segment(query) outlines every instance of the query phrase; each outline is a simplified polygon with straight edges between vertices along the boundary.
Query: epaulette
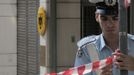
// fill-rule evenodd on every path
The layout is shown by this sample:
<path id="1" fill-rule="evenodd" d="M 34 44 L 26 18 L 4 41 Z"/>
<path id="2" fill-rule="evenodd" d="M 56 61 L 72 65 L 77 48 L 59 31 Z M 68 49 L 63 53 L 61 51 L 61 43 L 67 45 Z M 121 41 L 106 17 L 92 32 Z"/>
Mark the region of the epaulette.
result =
<path id="1" fill-rule="evenodd" d="M 80 48 L 87 44 L 91 43 L 96 41 L 96 35 L 92 35 L 94 36 L 88 36 L 84 38 L 79 41 L 78 40 L 77 46 Z"/>
<path id="2" fill-rule="evenodd" d="M 128 34 L 128 38 L 132 40 L 134 40 L 134 35 Z"/>

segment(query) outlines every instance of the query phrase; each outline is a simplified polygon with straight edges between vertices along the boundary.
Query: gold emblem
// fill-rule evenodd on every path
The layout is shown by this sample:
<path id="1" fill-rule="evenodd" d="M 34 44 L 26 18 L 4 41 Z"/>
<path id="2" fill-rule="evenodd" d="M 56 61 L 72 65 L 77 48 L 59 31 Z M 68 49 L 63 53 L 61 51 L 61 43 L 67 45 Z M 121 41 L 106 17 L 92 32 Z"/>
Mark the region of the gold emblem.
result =
<path id="1" fill-rule="evenodd" d="M 106 5 L 110 6 L 114 6 L 116 4 L 116 0 L 105 0 Z"/>
<path id="2" fill-rule="evenodd" d="M 37 26 L 39 34 L 43 36 L 45 34 L 46 30 L 46 11 L 45 11 L 43 6 L 40 6 L 38 11 L 37 22 L 38 23 Z"/>

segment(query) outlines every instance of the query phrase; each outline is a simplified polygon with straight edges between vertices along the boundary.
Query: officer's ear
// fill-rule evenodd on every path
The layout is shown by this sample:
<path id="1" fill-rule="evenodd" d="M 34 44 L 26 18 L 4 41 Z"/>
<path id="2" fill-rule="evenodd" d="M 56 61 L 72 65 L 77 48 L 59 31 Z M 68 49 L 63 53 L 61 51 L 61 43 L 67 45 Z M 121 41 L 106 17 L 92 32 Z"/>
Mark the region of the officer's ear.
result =
<path id="1" fill-rule="evenodd" d="M 99 13 L 95 13 L 95 18 L 98 23 L 99 21 Z"/>

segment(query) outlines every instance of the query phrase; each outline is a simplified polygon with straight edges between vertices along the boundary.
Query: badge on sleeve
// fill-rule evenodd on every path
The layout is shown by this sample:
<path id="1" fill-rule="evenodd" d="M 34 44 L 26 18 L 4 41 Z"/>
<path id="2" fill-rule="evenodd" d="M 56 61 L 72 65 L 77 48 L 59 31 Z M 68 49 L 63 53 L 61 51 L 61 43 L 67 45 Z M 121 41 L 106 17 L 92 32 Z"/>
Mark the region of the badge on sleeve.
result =
<path id="1" fill-rule="evenodd" d="M 79 49 L 78 50 L 77 55 L 79 58 L 83 56 L 83 51 Z"/>

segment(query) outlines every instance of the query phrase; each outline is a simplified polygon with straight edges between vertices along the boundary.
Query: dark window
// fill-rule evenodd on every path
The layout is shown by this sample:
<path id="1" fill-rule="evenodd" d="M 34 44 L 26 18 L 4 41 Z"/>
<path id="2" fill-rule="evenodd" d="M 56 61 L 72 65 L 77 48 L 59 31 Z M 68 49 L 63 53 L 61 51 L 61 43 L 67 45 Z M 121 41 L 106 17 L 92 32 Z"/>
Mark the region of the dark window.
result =
<path id="1" fill-rule="evenodd" d="M 130 33 L 130 6 L 128 9 L 128 15 L 127 13 L 128 18 L 127 16 L 128 20 L 127 18 L 128 24 L 128 33 Z"/>
<path id="2" fill-rule="evenodd" d="M 90 3 L 85 1 L 86 2 L 82 2 L 85 0 L 82 0 L 81 3 L 81 37 L 84 37 L 90 35 L 95 35 L 100 34 L 101 31 L 98 23 L 96 22 L 95 17 L 95 5 L 91 4 Z"/>

